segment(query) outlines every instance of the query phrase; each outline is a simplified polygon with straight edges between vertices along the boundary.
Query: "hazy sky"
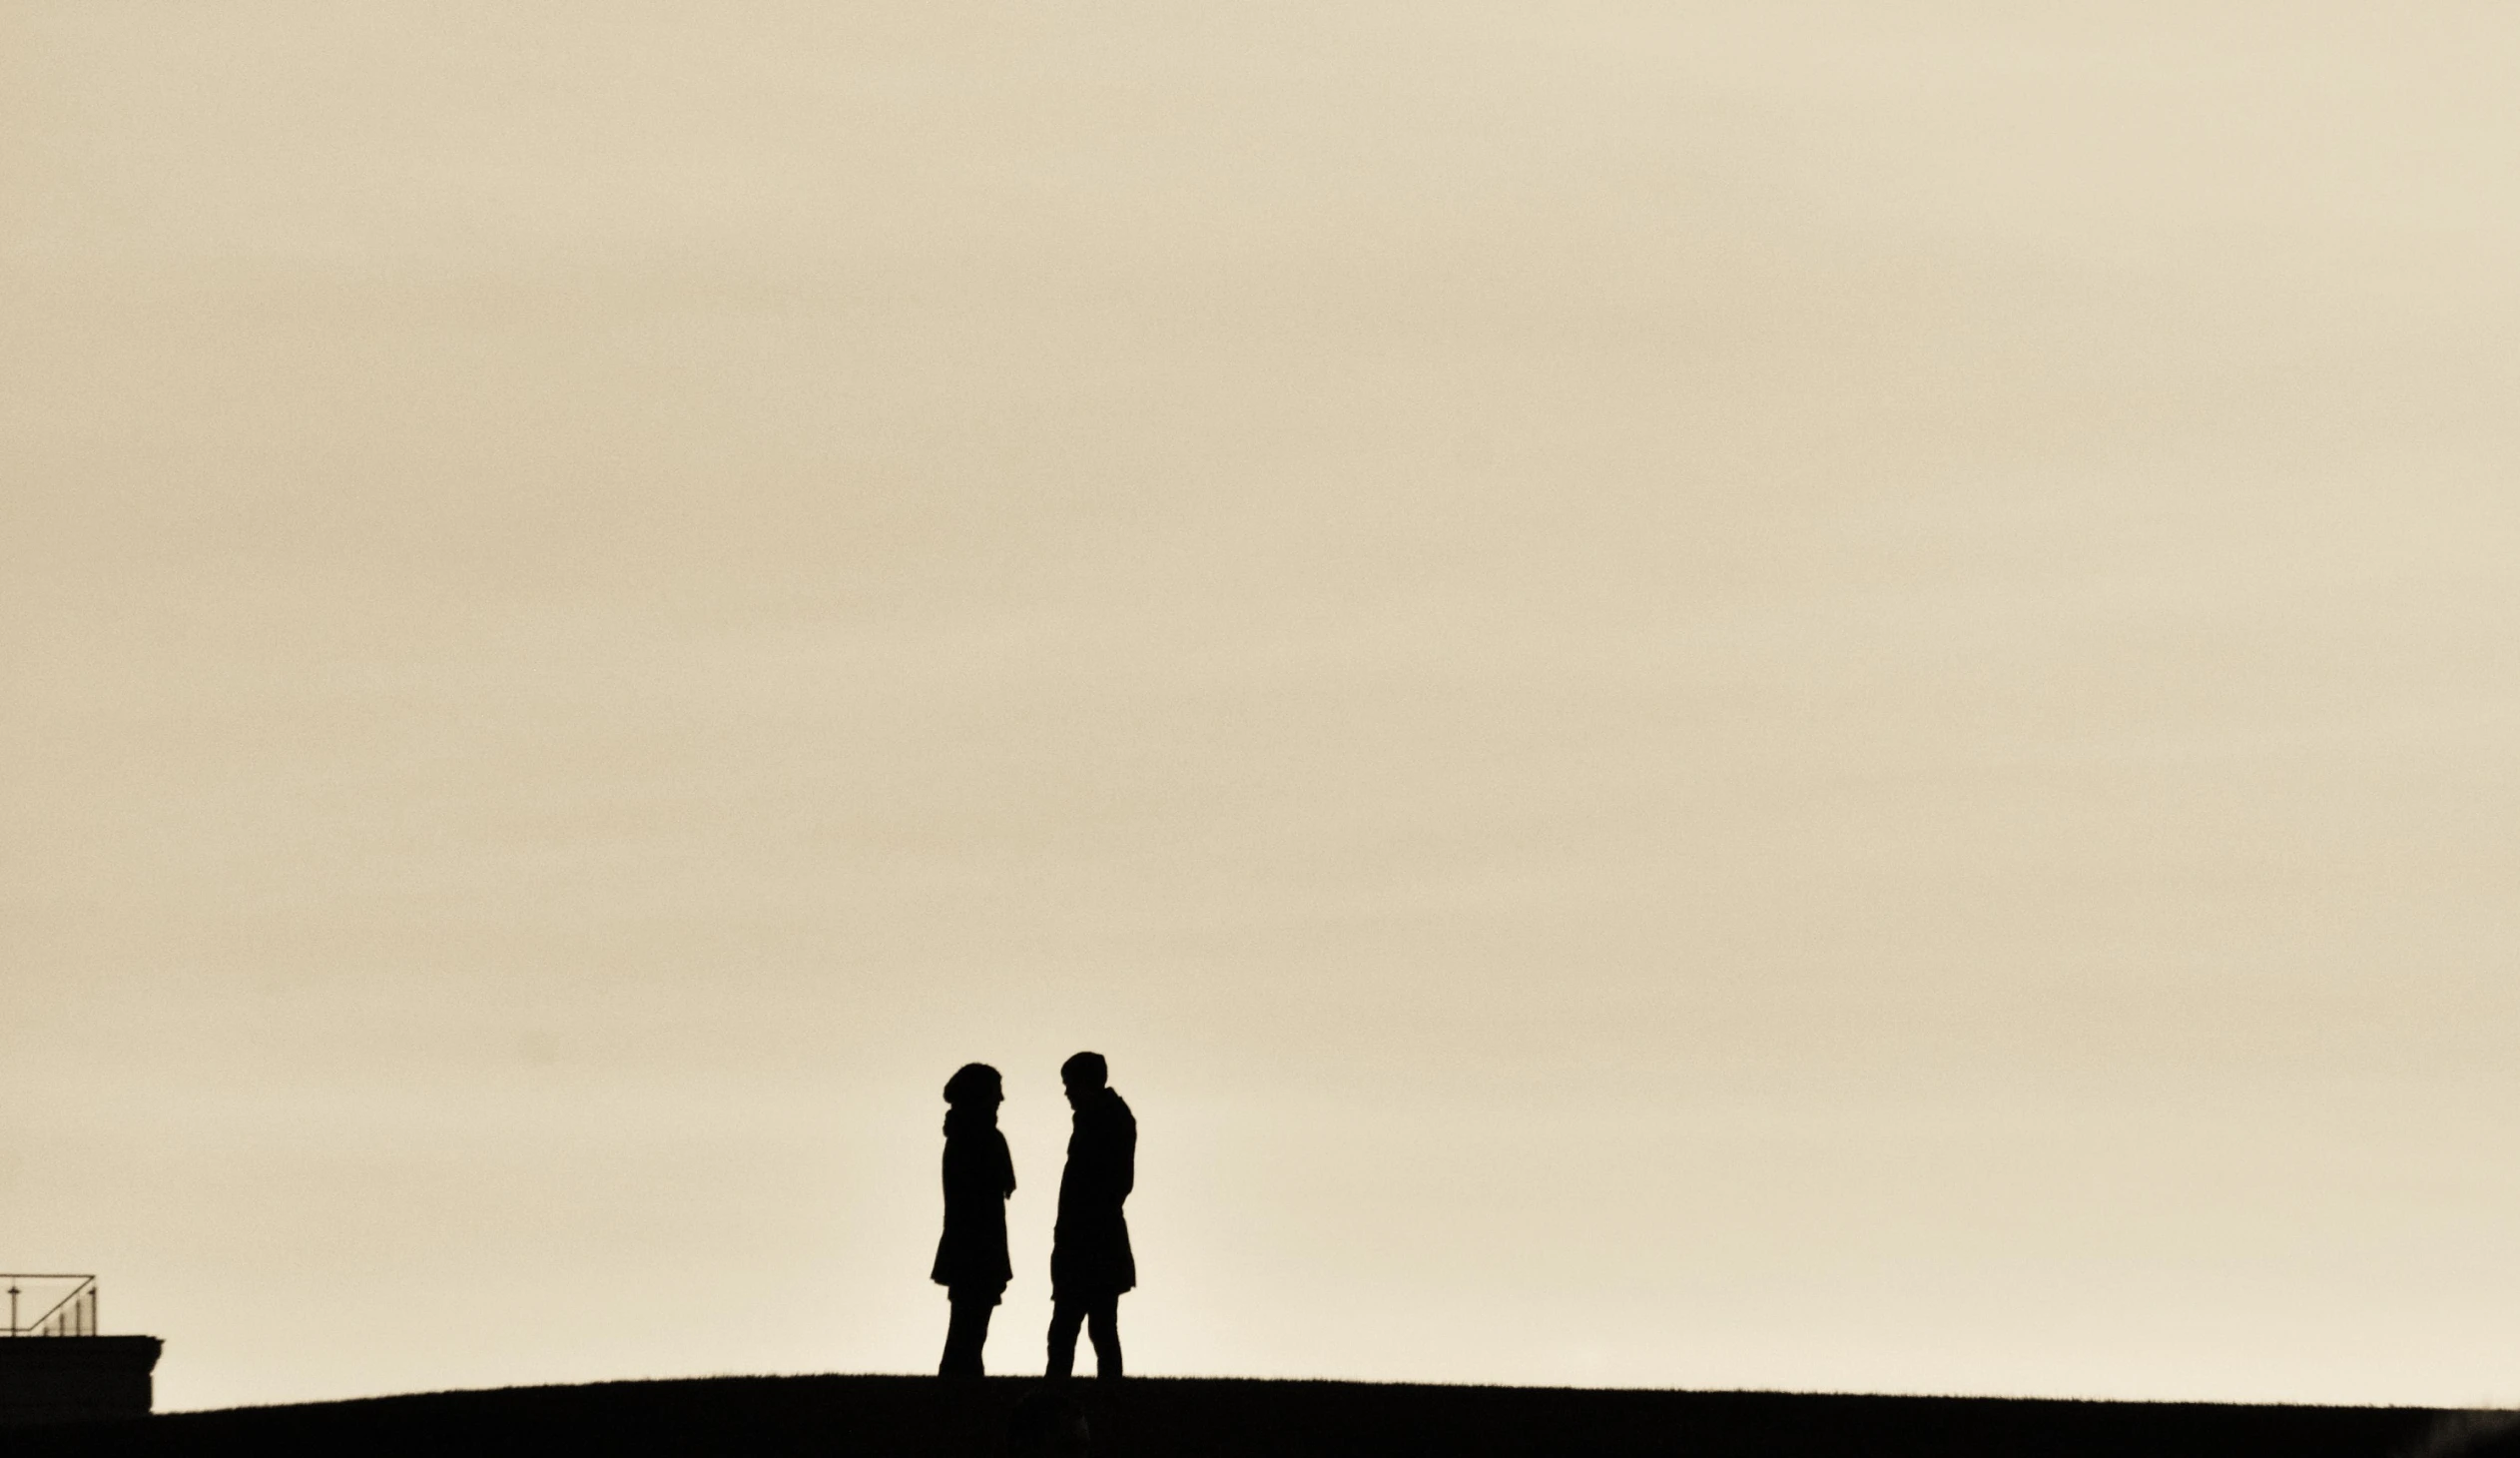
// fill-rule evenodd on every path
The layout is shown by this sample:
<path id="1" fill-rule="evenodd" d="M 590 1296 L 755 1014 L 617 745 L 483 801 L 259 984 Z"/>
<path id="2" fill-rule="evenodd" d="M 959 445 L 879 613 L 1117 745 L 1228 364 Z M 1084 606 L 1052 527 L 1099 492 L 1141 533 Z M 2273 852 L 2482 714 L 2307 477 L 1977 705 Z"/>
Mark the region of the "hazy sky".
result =
<path id="1" fill-rule="evenodd" d="M 995 1370 L 1038 1371 L 1066 1053 L 1100 1049 L 1143 1123 L 1128 1349 L 1144 1372 L 2520 1404 L 2520 11 L 2502 2 L 1723 3 L 137 3 L 0 0 L 0 1265 L 101 1271 L 106 1327 L 166 1335 L 162 1406 L 708 1371 L 932 1370 L 947 1309 L 933 1285 L 941 1082 L 965 1059 L 1006 1071 L 1017 1278 L 989 1348 Z"/>

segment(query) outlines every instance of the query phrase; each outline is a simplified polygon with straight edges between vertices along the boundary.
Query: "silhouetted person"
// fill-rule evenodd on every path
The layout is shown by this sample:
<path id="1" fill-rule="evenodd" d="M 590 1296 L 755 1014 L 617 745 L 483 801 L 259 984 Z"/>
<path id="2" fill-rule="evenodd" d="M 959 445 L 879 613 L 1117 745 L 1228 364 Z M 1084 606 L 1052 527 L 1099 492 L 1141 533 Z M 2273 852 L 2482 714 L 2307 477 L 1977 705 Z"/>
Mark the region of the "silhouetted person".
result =
<path id="1" fill-rule="evenodd" d="M 983 1375 L 982 1351 L 990 1318 L 1011 1276 L 1005 1224 L 1005 1201 L 1016 1183 L 1006 1142 L 995 1122 L 1003 1092 L 998 1072 L 985 1064 L 968 1064 L 957 1071 L 943 1090 L 949 1106 L 945 1122 L 945 1143 L 943 1158 L 944 1228 L 931 1278 L 947 1288 L 951 1312 L 940 1375 Z"/>
<path id="2" fill-rule="evenodd" d="M 1067 1098 L 1075 1112 L 1061 1184 L 1051 1263 L 1053 1314 L 1048 1340 L 1048 1375 L 1057 1379 L 1071 1374 L 1079 1323 L 1088 1325 L 1100 1378 L 1120 1378 L 1124 1369 L 1116 1324 L 1117 1297 L 1135 1285 L 1136 1273 L 1122 1206 L 1133 1186 L 1136 1125 L 1128 1105 L 1107 1085 L 1107 1066 L 1100 1054 L 1076 1053 L 1060 1068 Z"/>

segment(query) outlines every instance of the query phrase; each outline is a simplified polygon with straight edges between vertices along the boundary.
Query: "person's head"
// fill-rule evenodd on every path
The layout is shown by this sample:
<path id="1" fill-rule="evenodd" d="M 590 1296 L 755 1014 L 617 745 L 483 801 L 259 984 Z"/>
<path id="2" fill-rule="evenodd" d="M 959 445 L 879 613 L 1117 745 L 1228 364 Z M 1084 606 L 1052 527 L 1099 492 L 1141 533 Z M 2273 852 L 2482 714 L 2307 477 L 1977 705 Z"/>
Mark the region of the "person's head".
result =
<path id="1" fill-rule="evenodd" d="M 1002 1102 L 1002 1084 L 998 1071 L 986 1064 L 972 1063 L 959 1068 L 945 1085 L 944 1095 L 947 1102 L 956 1107 L 993 1108 Z"/>
<path id="2" fill-rule="evenodd" d="M 1081 1105 L 1082 1100 L 1105 1087 L 1108 1079 L 1107 1064 L 1101 1055 L 1091 1052 L 1080 1052 L 1071 1057 L 1061 1066 L 1060 1075 L 1071 1105 Z"/>

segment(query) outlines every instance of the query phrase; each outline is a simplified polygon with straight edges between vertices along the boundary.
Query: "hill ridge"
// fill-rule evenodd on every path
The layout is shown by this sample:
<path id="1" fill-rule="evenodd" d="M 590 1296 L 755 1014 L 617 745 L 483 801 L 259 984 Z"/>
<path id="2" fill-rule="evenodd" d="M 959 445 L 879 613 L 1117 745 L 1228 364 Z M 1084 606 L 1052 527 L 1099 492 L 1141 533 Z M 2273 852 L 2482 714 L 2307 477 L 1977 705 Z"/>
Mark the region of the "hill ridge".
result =
<path id="1" fill-rule="evenodd" d="M 1258 1458 L 1286 1454 L 1635 1455 L 1687 1453 L 1695 1458 L 1970 1458 L 1998 1455 L 2344 1458 L 2461 1458 L 2518 1453 L 2505 1416 L 2431 1409 L 2174 1401 L 1381 1383 L 1326 1378 L 1132 1377 L 1114 1385 L 1081 1378 L 1061 1386 L 1085 1413 L 1096 1458 Z M 722 1376 L 448 1390 L 159 1415 L 142 1421 L 12 1432 L 12 1455 L 209 1455 L 330 1450 L 377 1455 L 502 1452 L 597 1446 L 614 1453 L 867 1455 L 879 1458 L 998 1458 L 1016 1402 L 1048 1385 L 1039 1377 L 954 1378 L 874 1375 Z"/>

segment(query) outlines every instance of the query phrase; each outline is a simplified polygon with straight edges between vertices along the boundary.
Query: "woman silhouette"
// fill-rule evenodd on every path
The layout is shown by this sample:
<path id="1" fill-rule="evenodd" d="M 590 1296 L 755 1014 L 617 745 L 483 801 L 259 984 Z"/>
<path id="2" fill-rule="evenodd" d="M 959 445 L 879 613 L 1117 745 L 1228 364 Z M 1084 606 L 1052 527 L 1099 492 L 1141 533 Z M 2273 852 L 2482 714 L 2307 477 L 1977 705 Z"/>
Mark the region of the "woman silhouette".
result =
<path id="1" fill-rule="evenodd" d="M 945 1143 L 943 1158 L 944 1228 L 931 1278 L 947 1288 L 951 1313 L 940 1374 L 982 1376 L 982 1351 L 991 1315 L 1011 1275 L 1006 1236 L 1004 1202 L 1016 1183 L 1007 1146 L 995 1120 L 1003 1090 L 996 1069 L 976 1063 L 963 1066 L 947 1082 L 943 1093 L 949 1106 L 945 1122 Z"/>

